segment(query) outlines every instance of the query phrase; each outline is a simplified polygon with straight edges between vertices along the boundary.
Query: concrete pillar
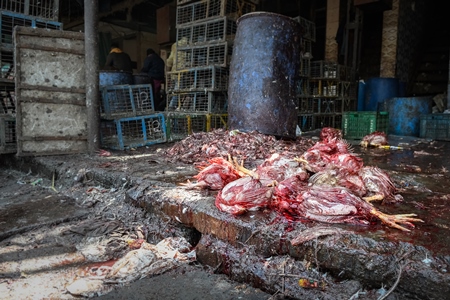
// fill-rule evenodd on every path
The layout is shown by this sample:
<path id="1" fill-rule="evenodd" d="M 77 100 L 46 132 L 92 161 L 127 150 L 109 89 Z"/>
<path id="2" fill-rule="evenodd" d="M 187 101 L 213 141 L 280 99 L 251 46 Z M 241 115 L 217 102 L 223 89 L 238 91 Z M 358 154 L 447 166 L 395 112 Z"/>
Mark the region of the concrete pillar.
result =
<path id="1" fill-rule="evenodd" d="M 336 38 L 336 34 L 338 30 L 339 24 L 339 12 L 340 0 L 327 0 L 327 11 L 326 30 L 325 53 L 325 60 L 338 62 L 338 45 L 335 39 Z"/>
<path id="2" fill-rule="evenodd" d="M 447 99 L 447 108 L 450 109 L 450 54 L 449 57 L 449 73 L 448 84 Z"/>
<path id="3" fill-rule="evenodd" d="M 98 0 L 84 0 L 85 24 L 85 60 L 86 100 L 88 128 L 88 150 L 90 155 L 94 155 L 100 147 L 100 126 L 99 103 L 99 70 L 98 37 Z"/>
<path id="4" fill-rule="evenodd" d="M 397 42 L 398 30 L 399 8 L 399 4 L 400 0 L 393 0 L 392 6 L 392 10 L 388 10 L 383 12 L 383 19 L 382 42 L 381 54 L 380 73 L 380 77 L 395 78 L 396 74 L 396 62 Z"/>

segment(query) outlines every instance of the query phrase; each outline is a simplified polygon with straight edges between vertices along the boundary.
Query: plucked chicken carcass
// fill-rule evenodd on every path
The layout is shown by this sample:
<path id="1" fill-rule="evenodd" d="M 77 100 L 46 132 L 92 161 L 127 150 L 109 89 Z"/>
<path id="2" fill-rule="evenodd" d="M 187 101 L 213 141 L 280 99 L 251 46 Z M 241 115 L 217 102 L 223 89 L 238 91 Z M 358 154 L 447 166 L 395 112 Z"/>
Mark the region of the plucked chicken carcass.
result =
<path id="1" fill-rule="evenodd" d="M 232 163 L 228 161 L 221 157 L 217 157 L 209 160 L 209 164 L 200 165 L 198 168 L 202 170 L 196 175 L 193 177 L 198 181 L 195 183 L 188 182 L 187 184 L 181 184 L 189 188 L 197 188 L 204 189 L 219 190 L 229 183 L 241 177 L 240 173 L 236 169 Z"/>
<path id="2" fill-rule="evenodd" d="M 241 214 L 249 210 L 254 210 L 271 206 L 272 202 L 274 189 L 277 185 L 279 181 L 283 181 L 287 178 L 295 178 L 301 181 L 307 182 L 308 174 L 296 161 L 275 153 L 267 159 L 253 171 L 247 169 L 243 167 L 243 163 L 239 164 L 234 160 L 234 167 L 242 174 L 248 175 L 231 182 L 224 187 L 217 195 L 215 203 L 219 210 L 236 215 Z"/>
<path id="3" fill-rule="evenodd" d="M 387 225 L 405 231 L 410 231 L 399 224 L 415 227 L 412 222 L 422 222 L 422 220 L 415 218 L 416 214 L 388 215 L 376 209 L 374 206 L 358 197 L 345 188 L 340 187 L 318 186 L 313 185 L 305 188 L 299 191 L 295 199 L 288 197 L 283 198 L 282 194 L 277 194 L 278 199 L 275 202 L 279 204 L 278 211 L 295 218 L 303 218 L 322 222 L 335 223 L 368 224 L 372 219 L 377 218 Z"/>
<path id="4" fill-rule="evenodd" d="M 273 180 L 269 179 L 262 179 L 254 178 L 251 176 L 245 176 L 229 183 L 217 194 L 215 202 L 216 207 L 221 211 L 235 215 L 239 215 L 252 210 L 259 210 L 257 209 L 268 207 L 271 203 L 273 192 Z"/>
<path id="5" fill-rule="evenodd" d="M 330 127 L 325 127 L 321 130 L 320 135 L 320 140 L 327 143 L 335 139 L 341 140 L 342 138 L 342 131 L 338 129 Z"/>
<path id="6" fill-rule="evenodd" d="M 296 175 L 306 180 L 309 176 L 305 169 L 296 161 L 294 159 L 288 158 L 277 153 L 274 153 L 267 159 L 261 164 L 257 167 L 255 172 L 250 173 L 246 171 L 242 168 L 238 167 L 238 169 L 254 177 L 271 179 L 278 182 L 290 177 Z"/>
<path id="7" fill-rule="evenodd" d="M 322 186 L 324 185 L 334 187 L 342 187 L 346 188 L 351 191 L 357 196 L 362 197 L 367 194 L 367 190 L 365 184 L 362 177 L 357 173 L 355 174 L 350 172 L 346 169 L 340 169 L 334 166 L 333 166 L 312 175 L 309 179 L 309 183 L 312 185 Z"/>
<path id="8" fill-rule="evenodd" d="M 321 132 L 321 141 L 317 143 L 303 154 L 298 160 L 303 163 L 305 168 L 315 174 L 310 179 L 310 183 L 313 184 L 345 187 L 360 197 L 367 201 L 382 200 L 385 202 L 398 202 L 403 200 L 401 195 L 395 194 L 396 190 L 394 184 L 386 172 L 376 167 L 365 167 L 361 158 L 351 152 L 345 142 L 339 140 L 340 136 L 338 131 L 328 128 L 323 128 Z M 375 132 L 371 135 L 375 141 L 375 137 L 383 137 L 387 141 L 385 132 Z"/>
<path id="9" fill-rule="evenodd" d="M 403 201 L 403 197 L 399 194 L 395 194 L 397 190 L 393 182 L 390 177 L 386 172 L 379 168 L 374 166 L 365 166 L 358 172 L 364 182 L 366 188 L 368 193 L 364 198 L 366 201 L 383 200 L 384 203 L 388 202 L 390 203 Z"/>
<path id="10" fill-rule="evenodd" d="M 357 173 L 363 165 L 362 159 L 355 154 L 351 152 L 349 146 L 346 141 L 341 139 L 339 130 L 331 128 L 323 128 L 321 132 L 321 140 L 307 150 L 297 161 L 301 162 L 306 169 L 311 172 L 316 173 L 327 169 L 331 166 L 341 169 L 348 169 L 348 172 Z"/>
<path id="11" fill-rule="evenodd" d="M 378 131 L 376 131 L 364 136 L 360 143 L 361 146 L 366 148 L 370 146 L 375 147 L 383 146 L 384 145 L 388 145 L 388 142 L 386 133 Z"/>

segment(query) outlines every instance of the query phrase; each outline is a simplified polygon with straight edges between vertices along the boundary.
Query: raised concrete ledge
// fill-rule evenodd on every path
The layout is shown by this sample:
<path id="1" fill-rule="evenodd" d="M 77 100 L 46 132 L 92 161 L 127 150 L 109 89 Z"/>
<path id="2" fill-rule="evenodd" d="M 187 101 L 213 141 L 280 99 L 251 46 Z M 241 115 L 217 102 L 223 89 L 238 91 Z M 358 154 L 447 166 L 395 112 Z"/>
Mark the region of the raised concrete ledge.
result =
<path id="1" fill-rule="evenodd" d="M 218 270 L 230 275 L 231 279 L 240 280 L 255 278 L 260 278 L 264 268 L 260 266 L 243 270 L 239 263 L 245 259 L 237 254 L 232 261 L 226 262 L 219 259 L 231 259 L 229 254 L 232 250 L 246 255 L 246 259 L 252 261 L 247 257 L 255 256 L 254 261 L 262 261 L 270 257 L 286 257 L 299 262 L 305 261 L 314 266 L 318 265 L 321 272 L 327 272 L 337 280 L 347 279 L 360 282 L 368 287 L 392 286 L 396 280 L 398 267 L 403 266 L 397 291 L 421 299 L 445 299 L 450 293 L 450 256 L 434 256 L 426 248 L 401 241 L 401 237 L 395 241 L 378 240 L 367 234 L 359 227 L 318 224 L 297 224 L 289 226 L 285 223 L 273 222 L 275 217 L 273 213 L 257 213 L 253 219 L 248 216 L 236 217 L 218 211 L 214 204 L 214 196 L 206 193 L 184 189 L 170 182 L 174 177 L 195 174 L 194 169 L 183 169 L 180 176 L 175 170 L 166 174 L 157 173 L 161 166 L 148 165 L 145 171 L 129 172 L 113 169 L 104 169 L 96 167 L 99 162 L 94 159 L 78 159 L 76 163 L 66 163 L 65 157 L 26 158 L 28 159 L 15 158 L 9 164 L 27 171 L 31 168 L 50 177 L 55 171 L 58 175 L 58 184 L 74 184 L 73 176 L 82 168 L 89 168 L 93 179 L 107 187 L 126 188 L 128 200 L 159 216 L 169 217 L 180 225 L 195 228 L 203 235 L 198 246 L 199 261 L 214 267 L 222 265 Z M 321 228 L 325 226 L 344 229 L 352 233 L 324 235 L 295 246 L 289 242 L 303 233 L 309 228 Z M 260 283 L 267 285 L 271 291 L 278 290 L 280 283 L 268 280 Z M 210 248 L 218 241 L 226 246 Z M 207 242 L 207 236 L 215 237 L 216 242 Z M 211 250 L 215 255 L 205 255 Z M 424 261 L 427 257 L 431 262 Z M 259 279 L 253 279 L 255 284 Z"/>
<path id="2" fill-rule="evenodd" d="M 199 192 L 178 188 L 167 187 L 162 189 L 152 186 L 147 189 L 140 186 L 141 193 L 140 197 L 131 199 L 153 214 L 170 217 L 174 221 L 193 227 L 203 235 L 212 236 L 241 252 L 245 249 L 252 249 L 253 253 L 262 258 L 287 255 L 296 260 L 310 262 L 313 266 L 318 264 L 320 269 L 331 274 L 341 280 L 346 279 L 357 280 L 367 286 L 375 288 L 395 282 L 398 275 L 398 270 L 401 265 L 401 280 L 397 288 L 405 293 L 424 299 L 441 299 L 450 292 L 450 277 L 448 273 L 450 265 L 450 257 L 435 257 L 423 247 L 400 241 L 378 241 L 361 233 L 361 227 L 356 227 L 359 232 L 352 232 L 352 226 L 343 226 L 320 224 L 310 224 L 306 225 L 299 223 L 289 226 L 285 223 L 274 222 L 274 216 L 270 213 L 263 217 L 258 216 L 251 219 L 247 217 L 236 217 L 220 212 L 214 205 L 214 196 L 204 196 Z M 325 227 L 346 229 L 341 232 L 337 231 L 336 234 L 324 235 L 295 246 L 291 245 L 292 240 L 308 230 L 320 230 Z M 218 261 L 205 258 L 201 262 L 217 268 Z M 431 259 L 431 263 L 423 262 L 426 258 Z M 220 256 L 227 256 L 224 252 Z"/>

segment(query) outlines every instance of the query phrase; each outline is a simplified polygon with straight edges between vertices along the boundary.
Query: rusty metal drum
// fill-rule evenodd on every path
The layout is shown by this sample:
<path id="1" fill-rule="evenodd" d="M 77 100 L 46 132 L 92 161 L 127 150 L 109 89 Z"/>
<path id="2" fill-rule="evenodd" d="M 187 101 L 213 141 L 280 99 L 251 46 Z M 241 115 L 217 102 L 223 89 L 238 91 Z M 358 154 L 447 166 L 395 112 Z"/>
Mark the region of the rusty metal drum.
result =
<path id="1" fill-rule="evenodd" d="M 261 133 L 272 135 L 281 138 L 296 138 L 297 114 L 295 102 L 296 96 L 295 84 L 300 66 L 300 49 L 301 29 L 299 23 L 286 16 L 278 14 L 265 12 L 255 12 L 244 15 L 237 20 L 238 25 L 233 47 L 228 88 L 229 103 L 228 112 L 228 125 L 230 130 L 251 131 L 255 130 Z"/>

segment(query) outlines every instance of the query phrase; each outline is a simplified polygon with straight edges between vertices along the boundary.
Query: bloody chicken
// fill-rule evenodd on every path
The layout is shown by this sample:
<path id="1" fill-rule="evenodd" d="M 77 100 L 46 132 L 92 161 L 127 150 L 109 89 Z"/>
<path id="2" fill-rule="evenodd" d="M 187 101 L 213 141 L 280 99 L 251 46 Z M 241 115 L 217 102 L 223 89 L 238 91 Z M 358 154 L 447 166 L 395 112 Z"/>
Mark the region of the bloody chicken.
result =
<path id="1" fill-rule="evenodd" d="M 189 188 L 195 188 L 204 189 L 219 190 L 229 183 L 236 180 L 241 177 L 240 173 L 236 169 L 232 163 L 228 161 L 221 157 L 217 157 L 209 160 L 208 164 L 204 164 L 197 166 L 201 171 L 193 177 L 198 181 L 194 183 L 189 182 L 186 184 L 181 184 Z"/>
<path id="2" fill-rule="evenodd" d="M 387 225 L 405 231 L 409 231 L 404 225 L 414 227 L 413 222 L 422 222 L 422 220 L 415 218 L 416 214 L 411 214 L 389 215 L 377 210 L 374 206 L 358 197 L 345 188 L 340 187 L 318 186 L 313 185 L 302 190 L 298 193 L 294 200 L 290 197 L 281 198 L 276 201 L 279 205 L 279 213 L 286 213 L 292 217 L 303 218 L 322 222 L 335 223 L 368 224 L 371 219 L 376 218 L 380 220 Z M 279 193 L 277 197 L 282 197 Z"/>
<path id="3" fill-rule="evenodd" d="M 378 131 L 376 131 L 364 136 L 360 143 L 361 146 L 366 148 L 370 146 L 375 147 L 383 146 L 384 145 L 388 145 L 388 142 L 386 133 Z"/>

